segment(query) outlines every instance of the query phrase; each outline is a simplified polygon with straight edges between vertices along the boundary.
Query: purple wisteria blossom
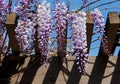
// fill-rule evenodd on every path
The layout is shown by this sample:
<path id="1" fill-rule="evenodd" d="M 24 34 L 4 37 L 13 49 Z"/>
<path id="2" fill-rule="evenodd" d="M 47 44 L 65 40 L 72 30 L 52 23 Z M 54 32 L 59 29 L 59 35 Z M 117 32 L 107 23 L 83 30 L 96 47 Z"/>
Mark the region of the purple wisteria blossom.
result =
<path id="1" fill-rule="evenodd" d="M 21 48 L 21 53 L 24 54 L 30 54 L 32 50 L 33 46 L 34 36 L 34 32 L 35 34 L 34 28 L 36 24 L 32 22 L 31 18 L 32 14 L 30 13 L 29 2 L 28 1 L 30 0 L 23 0 L 19 3 L 21 3 L 20 6 L 15 7 L 14 10 L 17 14 L 18 15 L 19 15 L 18 23 L 16 29 L 15 28 L 16 36 L 16 37 L 18 41 Z"/>
<path id="2" fill-rule="evenodd" d="M 78 67 L 79 72 L 85 74 L 86 72 L 86 66 L 87 68 L 86 63 L 88 58 L 87 49 L 87 39 L 86 35 L 87 37 L 86 32 L 86 13 L 84 12 L 79 11 L 78 13 L 72 13 L 71 17 L 72 19 L 70 20 L 72 20 L 71 24 L 72 34 L 73 48 L 75 52 L 76 59 Z M 70 15 L 69 16 L 70 18 Z"/>
<path id="3" fill-rule="evenodd" d="M 37 28 L 38 36 L 37 35 L 39 48 L 40 50 L 41 56 L 43 56 L 44 60 L 41 61 L 41 63 L 47 62 L 48 50 L 49 45 L 47 44 L 49 44 L 49 40 L 50 34 L 52 31 L 52 21 L 51 20 L 52 18 L 50 14 L 51 10 L 50 9 L 50 4 L 45 2 L 47 1 L 46 0 L 42 0 L 44 1 L 42 3 L 37 5 L 36 14 L 35 13 L 36 17 L 35 19 L 34 17 L 34 21 L 36 19 Z"/>
<path id="4" fill-rule="evenodd" d="M 105 28 L 104 17 L 103 17 L 101 12 L 97 9 L 95 9 L 94 12 L 91 13 L 92 16 L 94 21 L 95 29 L 98 34 L 100 34 L 100 37 L 98 38 L 100 38 L 102 42 L 102 46 L 106 54 L 109 54 L 108 46 L 107 43 L 108 45 L 107 36 L 105 34 Z"/>
<path id="5" fill-rule="evenodd" d="M 57 44 L 58 48 L 58 54 L 60 57 L 61 61 L 64 61 L 65 54 L 66 50 L 65 51 L 66 47 L 66 40 L 67 26 L 67 10 L 68 10 L 64 2 L 62 3 L 57 3 L 53 12 L 54 14 L 55 25 L 55 29 L 57 33 L 57 42 L 58 46 Z"/>
<path id="6" fill-rule="evenodd" d="M 6 19 L 7 11 L 7 5 L 5 1 L 6 0 L 0 0 L 0 47 L 2 47 L 5 54 L 6 48 L 7 50 L 7 45 L 6 40 L 4 44 L 3 43 L 5 38 L 4 33 L 6 29 L 5 23 Z"/>

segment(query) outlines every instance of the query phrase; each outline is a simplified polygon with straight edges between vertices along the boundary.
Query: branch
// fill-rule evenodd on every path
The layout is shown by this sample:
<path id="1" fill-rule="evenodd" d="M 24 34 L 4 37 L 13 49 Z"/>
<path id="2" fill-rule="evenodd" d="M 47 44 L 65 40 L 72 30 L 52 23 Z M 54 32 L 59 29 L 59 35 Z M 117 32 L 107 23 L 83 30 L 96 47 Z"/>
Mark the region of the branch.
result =
<path id="1" fill-rule="evenodd" d="M 90 42 L 92 43 L 101 39 L 98 38 L 92 41 Z"/>
<path id="2" fill-rule="evenodd" d="M 51 43 L 50 47 L 52 47 L 52 46 L 55 42 L 57 40 L 55 40 Z"/>
<path id="3" fill-rule="evenodd" d="M 9 14 L 11 12 L 12 2 L 12 0 L 9 0 L 8 6 Z"/>
<path id="4" fill-rule="evenodd" d="M 81 7 L 80 9 L 76 10 L 76 12 L 77 12 L 93 4 L 101 0 L 96 0 L 86 5 Z"/>
<path id="5" fill-rule="evenodd" d="M 100 47 L 94 47 L 89 50 L 92 50 Z"/>
<path id="6" fill-rule="evenodd" d="M 91 10 L 92 10 L 99 7 L 109 4 L 116 3 L 114 2 L 119 2 L 120 0 L 115 0 L 113 1 L 104 3 L 96 6 L 90 9 Z"/>
<path id="7" fill-rule="evenodd" d="M 70 0 L 66 0 L 68 11 L 70 8 Z"/>
<path id="8" fill-rule="evenodd" d="M 120 9 L 120 7 L 110 7 L 101 9 L 99 10 L 102 11 L 112 9 Z"/>
<path id="9" fill-rule="evenodd" d="M 4 53 L 5 55 L 5 57 L 8 53 L 10 49 L 10 42 L 9 40 L 8 47 L 6 53 Z"/>

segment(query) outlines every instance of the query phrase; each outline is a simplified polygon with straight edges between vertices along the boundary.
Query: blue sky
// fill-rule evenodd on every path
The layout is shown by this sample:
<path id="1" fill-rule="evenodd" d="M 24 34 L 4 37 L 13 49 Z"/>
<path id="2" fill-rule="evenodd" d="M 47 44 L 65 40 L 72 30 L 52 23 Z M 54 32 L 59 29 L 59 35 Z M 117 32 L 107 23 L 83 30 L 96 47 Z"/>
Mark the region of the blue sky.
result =
<path id="1" fill-rule="evenodd" d="M 105 20 L 106 20 L 108 12 L 116 12 L 120 13 L 120 7 L 119 9 L 120 4 L 120 0 L 119 2 L 117 2 L 110 4 L 105 5 L 98 8 L 100 10 L 101 10 L 102 13 L 105 18 Z M 78 9 L 82 6 L 82 2 L 81 1 L 83 0 L 67 0 L 70 1 L 70 10 Z M 96 6 L 107 2 L 114 1 L 116 0 L 102 0 L 98 1 L 98 2 L 94 4 L 89 6 L 90 9 L 95 7 Z M 89 55 L 92 56 L 97 56 L 99 51 L 99 48 L 95 48 L 97 49 L 90 50 L 90 51 Z M 100 41 L 95 41 L 97 42 L 91 43 L 91 48 L 98 47 L 100 46 Z M 47 2 L 51 3 L 51 9 L 53 9 L 53 2 L 57 0 L 46 0 Z M 120 51 L 120 45 L 118 48 L 118 45 L 115 51 L 114 55 L 117 56 L 119 49 Z M 95 35 L 92 37 L 92 41 L 93 40 L 97 38 L 97 35 Z M 61 2 L 65 2 L 66 4 L 66 0 L 60 0 Z M 95 1 L 93 0 L 87 0 L 90 2 Z M 102 10 L 105 8 L 109 8 L 106 10 Z M 86 11 L 86 9 L 84 9 L 81 11 Z M 56 34 L 54 33 L 51 35 L 53 36 Z M 40 2 L 43 0 L 38 0 Z M 91 11 L 93 11 L 92 9 Z"/>

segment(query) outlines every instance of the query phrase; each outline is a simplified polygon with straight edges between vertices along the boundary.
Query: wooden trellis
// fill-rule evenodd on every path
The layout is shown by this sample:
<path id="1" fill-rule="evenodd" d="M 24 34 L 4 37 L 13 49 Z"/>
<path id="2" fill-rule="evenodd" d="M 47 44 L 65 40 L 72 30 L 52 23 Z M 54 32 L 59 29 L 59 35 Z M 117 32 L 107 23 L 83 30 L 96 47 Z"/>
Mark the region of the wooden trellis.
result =
<path id="1" fill-rule="evenodd" d="M 120 62 L 120 50 L 118 56 L 119 57 L 108 56 L 104 53 L 102 48 L 100 48 L 99 55 L 96 57 L 89 57 L 88 59 L 88 63 L 87 76 L 83 76 L 77 72 L 76 68 L 76 61 L 74 61 L 74 57 L 67 57 L 67 62 L 62 64 L 60 63 L 59 62 L 57 57 L 53 57 L 49 64 L 47 68 L 41 68 L 41 66 L 38 61 L 38 63 L 34 64 L 32 67 L 28 66 L 35 62 L 38 59 L 34 60 L 25 56 L 23 57 L 19 56 L 20 50 L 20 48 L 17 41 L 15 37 L 15 32 L 14 30 L 16 26 L 16 15 L 12 13 L 7 15 L 7 19 L 6 23 L 7 31 L 9 37 L 10 43 L 11 48 L 13 53 L 12 56 L 10 56 L 4 57 L 3 65 L 7 63 L 4 62 L 8 62 L 9 64 L 5 67 L 2 68 L 7 68 L 4 71 L 0 72 L 0 74 L 3 73 L 3 75 L 1 76 L 0 77 L 0 81 L 4 82 L 4 80 L 11 83 L 12 84 L 53 84 L 102 84 L 119 84 L 120 82 L 119 77 L 120 79 L 120 66 L 119 68 Z M 106 34 L 108 37 L 108 47 L 110 51 L 111 55 L 113 54 L 116 46 L 120 46 L 120 18 L 118 13 L 116 12 L 110 12 L 108 15 L 108 16 L 106 24 Z M 91 41 L 92 36 L 93 32 L 93 23 L 88 17 L 87 20 L 87 36 L 88 52 L 89 52 Z M 35 55 L 30 57 L 40 57 L 37 55 L 41 54 L 39 52 L 38 43 L 36 39 L 35 42 Z M 24 66 L 21 68 L 30 67 L 28 69 L 22 72 L 17 74 L 18 75 L 12 75 L 8 73 L 16 74 L 12 72 L 14 72 L 14 71 L 18 72 L 21 66 Z M 9 74 L 8 77 L 4 77 L 6 78 L 2 80 L 2 77 L 4 74 Z M 10 81 L 6 79 L 10 77 Z M 37 33 L 36 31 L 36 35 L 37 37 Z"/>

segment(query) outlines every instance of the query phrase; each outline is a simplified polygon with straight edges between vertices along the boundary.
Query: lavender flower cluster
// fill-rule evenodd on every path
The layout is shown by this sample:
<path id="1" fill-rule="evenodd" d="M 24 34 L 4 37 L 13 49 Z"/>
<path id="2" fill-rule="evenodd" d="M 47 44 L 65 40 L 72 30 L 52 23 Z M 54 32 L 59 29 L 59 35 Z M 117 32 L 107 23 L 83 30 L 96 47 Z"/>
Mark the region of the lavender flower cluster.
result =
<path id="1" fill-rule="evenodd" d="M 47 5 L 46 0 L 42 0 L 44 1 L 42 3 L 37 5 L 36 17 L 37 29 L 38 34 L 37 38 L 38 38 L 39 47 L 41 55 L 41 56 L 45 56 L 45 58 L 44 62 L 48 60 L 45 59 L 47 59 L 48 51 L 48 47 L 50 34 L 52 31 L 52 23 L 51 18 L 52 20 L 50 13 L 51 9 L 50 11 L 50 4 L 48 3 Z"/>
<path id="2" fill-rule="evenodd" d="M 71 15 L 72 19 L 72 25 L 71 23 L 72 30 L 72 34 L 73 46 L 73 50 L 74 48 L 77 63 L 79 72 L 82 73 L 86 73 L 86 66 L 87 68 L 86 63 L 88 58 L 87 49 L 87 44 L 86 29 L 86 13 L 84 12 L 79 11 L 78 13 L 74 13 Z"/>
<path id="3" fill-rule="evenodd" d="M 96 32 L 101 35 L 100 36 L 99 38 L 100 38 L 102 42 L 102 46 L 106 54 L 109 54 L 109 52 L 107 44 L 108 44 L 107 37 L 105 34 L 105 28 L 104 17 L 103 17 L 101 12 L 97 9 L 95 9 L 94 12 L 91 13 L 91 14 L 93 17 L 95 28 Z"/>
<path id="4" fill-rule="evenodd" d="M 3 43 L 5 39 L 4 33 L 6 29 L 5 23 L 6 19 L 7 11 L 7 5 L 5 1 L 6 0 L 0 0 L 0 47 L 3 47 L 4 54 L 5 53 L 7 46 L 6 40 L 3 46 Z"/>
<path id="5" fill-rule="evenodd" d="M 59 58 L 63 61 L 65 60 L 63 59 L 65 55 L 62 54 L 66 52 L 65 51 L 64 46 L 66 48 L 65 42 L 66 38 L 64 37 L 66 37 L 67 25 L 67 10 L 68 10 L 64 2 L 62 3 L 57 3 L 53 12 L 54 14 L 55 25 L 55 29 L 57 33 L 57 42 L 58 46 L 57 44 L 59 50 L 58 51 L 58 55 L 62 56 Z"/>
<path id="6" fill-rule="evenodd" d="M 18 14 L 16 15 L 19 15 L 19 18 L 17 26 L 15 30 L 16 34 L 16 37 L 18 41 L 21 48 L 22 55 L 23 54 L 30 54 L 33 46 L 34 36 L 34 31 L 35 33 L 34 28 L 36 24 L 32 22 L 30 18 L 31 16 L 31 15 L 28 2 L 30 0 L 26 1 L 28 0 L 22 0 L 20 6 L 15 7 L 14 11 Z"/>

